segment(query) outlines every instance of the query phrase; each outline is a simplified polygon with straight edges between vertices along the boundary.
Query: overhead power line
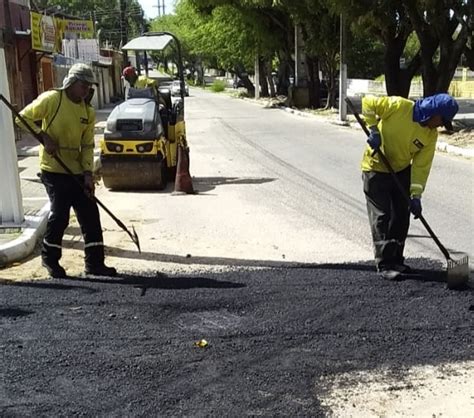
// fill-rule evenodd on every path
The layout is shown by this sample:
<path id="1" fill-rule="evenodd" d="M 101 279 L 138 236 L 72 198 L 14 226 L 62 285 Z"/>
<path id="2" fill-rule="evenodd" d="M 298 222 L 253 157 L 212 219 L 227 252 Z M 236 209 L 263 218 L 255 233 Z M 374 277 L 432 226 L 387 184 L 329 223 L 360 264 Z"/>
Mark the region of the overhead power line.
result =
<path id="1" fill-rule="evenodd" d="M 157 0 L 157 5 L 152 6 L 155 7 L 158 9 L 158 17 L 164 16 L 166 14 L 165 11 L 165 0 Z"/>

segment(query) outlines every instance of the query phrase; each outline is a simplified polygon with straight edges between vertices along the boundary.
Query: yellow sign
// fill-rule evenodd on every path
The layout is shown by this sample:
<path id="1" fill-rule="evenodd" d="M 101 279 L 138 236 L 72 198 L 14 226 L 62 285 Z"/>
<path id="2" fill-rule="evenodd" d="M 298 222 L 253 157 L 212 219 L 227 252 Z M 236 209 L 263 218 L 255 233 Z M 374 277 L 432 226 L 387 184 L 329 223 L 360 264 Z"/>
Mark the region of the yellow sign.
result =
<path id="1" fill-rule="evenodd" d="M 47 52 L 56 52 L 57 29 L 55 23 L 54 18 L 50 16 L 37 13 L 31 11 L 31 30 L 32 48 L 36 50 Z"/>
<path id="2" fill-rule="evenodd" d="M 57 18 L 47 15 L 34 12 L 31 12 L 31 29 L 32 49 L 45 52 L 61 52 L 62 46 L 62 40 L 65 33 L 77 33 L 84 37 L 89 38 L 93 36 L 93 22 L 89 20 L 78 20 Z"/>

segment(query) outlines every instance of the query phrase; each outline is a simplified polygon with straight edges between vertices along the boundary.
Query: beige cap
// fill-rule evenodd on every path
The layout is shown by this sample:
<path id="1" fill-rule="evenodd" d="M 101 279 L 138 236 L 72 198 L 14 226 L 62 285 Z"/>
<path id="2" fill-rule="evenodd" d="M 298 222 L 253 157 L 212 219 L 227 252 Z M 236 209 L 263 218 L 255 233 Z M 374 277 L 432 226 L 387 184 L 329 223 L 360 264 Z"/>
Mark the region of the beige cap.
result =
<path id="1" fill-rule="evenodd" d="M 80 80 L 92 84 L 97 84 L 92 68 L 88 64 L 78 63 L 72 66 L 69 70 L 67 77 L 63 80 L 63 84 L 62 89 L 65 89 L 71 86 L 74 82 Z"/>

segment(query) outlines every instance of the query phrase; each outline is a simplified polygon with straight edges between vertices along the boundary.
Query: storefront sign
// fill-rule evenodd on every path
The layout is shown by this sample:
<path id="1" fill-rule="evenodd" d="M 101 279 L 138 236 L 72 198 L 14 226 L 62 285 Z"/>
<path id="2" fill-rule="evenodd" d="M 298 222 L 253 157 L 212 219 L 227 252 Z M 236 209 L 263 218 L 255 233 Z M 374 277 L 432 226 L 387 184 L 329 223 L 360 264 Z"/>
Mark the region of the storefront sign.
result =
<path id="1" fill-rule="evenodd" d="M 79 34 L 83 37 L 88 38 L 92 38 L 94 31 L 93 22 L 89 20 L 80 20 L 64 19 L 34 12 L 31 12 L 32 49 L 50 53 L 57 52 L 61 52 L 62 46 L 62 40 L 65 33 L 74 33 Z"/>
<path id="2" fill-rule="evenodd" d="M 53 17 L 47 15 L 31 12 L 31 30 L 32 48 L 39 51 L 50 52 L 57 52 L 56 45 L 58 35 L 58 31 Z"/>

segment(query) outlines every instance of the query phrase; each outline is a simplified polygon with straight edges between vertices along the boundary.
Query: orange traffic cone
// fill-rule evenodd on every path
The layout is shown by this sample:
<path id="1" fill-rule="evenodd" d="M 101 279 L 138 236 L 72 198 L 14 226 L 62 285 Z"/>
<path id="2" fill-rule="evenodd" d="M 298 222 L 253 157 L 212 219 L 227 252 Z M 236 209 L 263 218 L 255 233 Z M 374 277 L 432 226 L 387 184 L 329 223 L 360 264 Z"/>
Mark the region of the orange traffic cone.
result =
<path id="1" fill-rule="evenodd" d="M 190 161 L 189 160 L 189 148 L 179 144 L 178 149 L 177 168 L 175 182 L 175 187 L 174 192 L 179 193 L 194 194 L 195 192 L 193 188 L 192 179 L 189 170 Z"/>

